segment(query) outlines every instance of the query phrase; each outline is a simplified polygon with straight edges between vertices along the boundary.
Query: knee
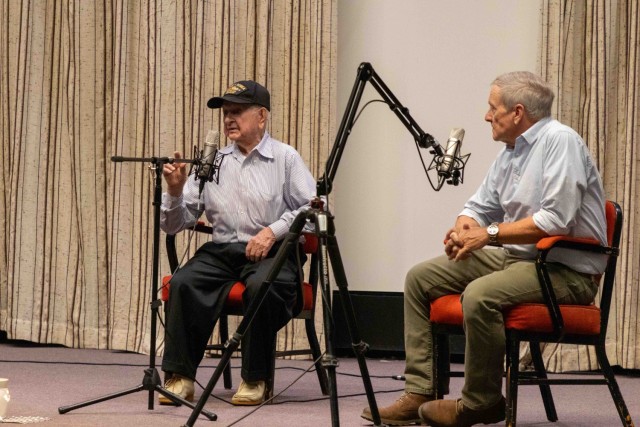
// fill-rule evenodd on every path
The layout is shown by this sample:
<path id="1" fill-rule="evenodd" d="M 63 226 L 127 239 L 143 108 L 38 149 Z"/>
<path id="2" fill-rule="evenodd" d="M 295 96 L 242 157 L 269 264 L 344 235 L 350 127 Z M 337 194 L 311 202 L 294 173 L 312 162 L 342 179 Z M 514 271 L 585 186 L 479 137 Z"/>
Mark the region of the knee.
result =
<path id="1" fill-rule="evenodd" d="M 405 279 L 404 290 L 405 296 L 415 297 L 417 296 L 422 297 L 428 294 L 430 289 L 433 285 L 431 282 L 433 275 L 430 268 L 429 261 L 414 265 L 407 273 Z"/>
<path id="2" fill-rule="evenodd" d="M 188 282 L 183 279 L 182 275 L 176 274 L 170 279 L 169 286 L 169 302 L 176 300 L 176 296 L 184 294 L 184 290 L 188 287 Z"/>
<path id="3" fill-rule="evenodd" d="M 261 284 L 254 280 L 249 279 L 243 282 L 245 289 L 242 295 L 243 300 L 246 304 L 253 300 L 256 295 L 260 289 Z"/>
<path id="4" fill-rule="evenodd" d="M 465 318 L 480 317 L 486 316 L 486 313 L 496 309 L 491 302 L 491 298 L 484 290 L 479 287 L 473 286 L 472 282 L 465 290 L 462 295 L 462 299 L 461 300 L 463 311 Z"/>
<path id="5" fill-rule="evenodd" d="M 405 279 L 404 289 L 405 293 L 409 292 L 410 293 L 417 289 L 420 279 L 423 275 L 422 269 L 418 268 L 420 264 L 412 267 L 407 273 Z"/>
<path id="6" fill-rule="evenodd" d="M 245 289 L 242 295 L 243 301 L 247 307 L 260 293 L 264 282 L 254 277 L 252 277 L 244 282 Z M 276 299 L 278 282 L 272 282 L 269 288 L 264 295 L 264 301 L 263 305 L 276 304 L 278 300 Z"/>

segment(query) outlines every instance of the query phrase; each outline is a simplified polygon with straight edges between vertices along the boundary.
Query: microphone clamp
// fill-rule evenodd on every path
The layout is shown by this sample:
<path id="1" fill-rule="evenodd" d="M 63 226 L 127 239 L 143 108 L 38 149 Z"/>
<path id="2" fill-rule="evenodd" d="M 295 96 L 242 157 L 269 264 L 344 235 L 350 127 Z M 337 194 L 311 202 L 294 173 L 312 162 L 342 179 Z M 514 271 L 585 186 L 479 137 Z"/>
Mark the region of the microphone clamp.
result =
<path id="1" fill-rule="evenodd" d="M 460 155 L 451 157 L 445 154 L 443 155 L 435 155 L 432 160 L 427 170 L 427 176 L 432 186 L 436 191 L 440 190 L 445 182 L 450 185 L 458 186 L 464 182 L 464 170 L 471 153 L 461 156 Z M 429 173 L 434 170 L 436 171 L 437 179 L 437 185 L 434 185 Z M 443 163 L 449 162 L 447 173 L 443 173 Z"/>
<path id="2" fill-rule="evenodd" d="M 218 151 L 216 151 L 214 160 L 208 169 L 206 175 L 204 175 L 203 170 L 209 165 L 204 157 L 204 150 L 199 150 L 195 144 L 194 146 L 193 157 L 194 159 L 189 174 L 194 174 L 194 178 L 196 181 L 200 180 L 201 182 L 200 186 L 203 188 L 205 182 L 212 182 L 219 183 L 220 167 L 225 156 Z"/>

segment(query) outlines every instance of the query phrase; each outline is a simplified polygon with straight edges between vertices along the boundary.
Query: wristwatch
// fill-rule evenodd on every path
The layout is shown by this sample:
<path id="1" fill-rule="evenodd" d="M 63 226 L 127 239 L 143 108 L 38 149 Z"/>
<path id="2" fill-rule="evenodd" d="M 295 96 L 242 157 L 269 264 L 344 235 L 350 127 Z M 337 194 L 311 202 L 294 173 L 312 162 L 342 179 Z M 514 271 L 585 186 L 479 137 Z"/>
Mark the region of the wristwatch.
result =
<path id="1" fill-rule="evenodd" d="M 496 221 L 487 227 L 487 231 L 489 238 L 490 243 L 493 244 L 498 244 L 499 225 Z"/>

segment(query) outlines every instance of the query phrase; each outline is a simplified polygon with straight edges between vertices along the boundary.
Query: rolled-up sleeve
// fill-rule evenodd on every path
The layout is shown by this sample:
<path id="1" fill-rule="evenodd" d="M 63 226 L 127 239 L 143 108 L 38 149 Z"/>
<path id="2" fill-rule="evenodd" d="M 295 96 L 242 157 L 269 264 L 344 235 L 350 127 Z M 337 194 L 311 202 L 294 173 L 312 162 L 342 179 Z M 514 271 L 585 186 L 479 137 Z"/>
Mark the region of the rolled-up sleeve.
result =
<path id="1" fill-rule="evenodd" d="M 185 189 L 182 195 L 175 197 L 165 192 L 162 196 L 162 200 L 160 212 L 160 228 L 168 234 L 175 234 L 193 225 L 203 212 L 203 208 L 198 206 L 197 189 L 193 191 L 193 177 L 185 185 Z M 195 196 L 192 194 L 196 191 Z"/>
<path id="2" fill-rule="evenodd" d="M 542 198 L 539 210 L 533 214 L 533 220 L 536 226 L 550 235 L 567 235 L 576 222 L 577 213 L 581 207 L 583 198 L 587 185 L 587 168 L 590 162 L 590 158 L 586 158 L 578 140 L 569 132 L 557 132 L 554 137 L 545 141 L 545 157 L 544 161 L 545 167 L 542 178 Z"/>
<path id="3" fill-rule="evenodd" d="M 482 183 L 474 195 L 465 203 L 464 207 L 458 216 L 467 216 L 472 218 L 482 226 L 486 226 L 493 222 L 501 222 L 505 216 L 500 202 L 498 190 L 499 187 L 496 181 L 500 175 L 498 164 L 495 162 L 490 168 Z"/>

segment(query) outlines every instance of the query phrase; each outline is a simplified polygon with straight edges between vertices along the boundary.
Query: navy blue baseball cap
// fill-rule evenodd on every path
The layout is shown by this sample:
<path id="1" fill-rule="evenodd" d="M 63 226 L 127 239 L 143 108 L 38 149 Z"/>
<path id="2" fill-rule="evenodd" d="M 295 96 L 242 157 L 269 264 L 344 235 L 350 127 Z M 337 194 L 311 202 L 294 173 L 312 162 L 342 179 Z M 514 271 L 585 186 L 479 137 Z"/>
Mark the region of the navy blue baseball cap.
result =
<path id="1" fill-rule="evenodd" d="M 228 88 L 222 96 L 211 98 L 207 103 L 207 107 L 214 109 L 222 107 L 224 101 L 243 104 L 254 104 L 262 106 L 270 111 L 270 95 L 267 89 L 258 83 L 250 80 L 243 81 L 238 81 Z"/>

